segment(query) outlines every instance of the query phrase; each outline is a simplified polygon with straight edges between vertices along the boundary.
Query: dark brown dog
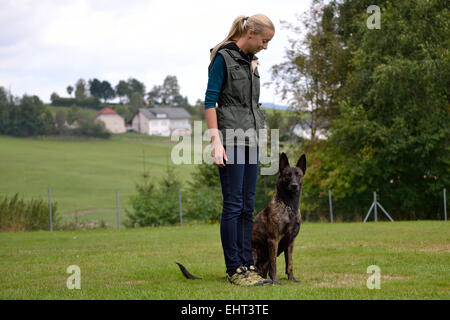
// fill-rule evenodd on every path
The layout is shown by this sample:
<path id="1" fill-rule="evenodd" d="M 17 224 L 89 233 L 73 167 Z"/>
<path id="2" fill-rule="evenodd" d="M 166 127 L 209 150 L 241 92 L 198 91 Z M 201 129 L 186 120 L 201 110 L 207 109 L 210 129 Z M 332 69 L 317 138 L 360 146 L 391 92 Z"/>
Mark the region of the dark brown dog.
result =
<path id="1" fill-rule="evenodd" d="M 292 258 L 295 238 L 299 233 L 301 222 L 301 216 L 299 207 L 302 188 L 302 180 L 306 170 L 306 156 L 303 154 L 299 159 L 295 167 L 290 167 L 288 159 L 285 153 L 280 154 L 279 169 L 279 175 L 276 185 L 276 194 L 269 204 L 254 218 L 252 234 L 252 248 L 255 266 L 262 277 L 266 278 L 268 272 L 274 284 L 279 284 L 276 273 L 276 262 L 277 256 L 284 252 L 286 264 L 286 272 L 288 279 L 297 282 L 293 274 L 293 263 Z"/>

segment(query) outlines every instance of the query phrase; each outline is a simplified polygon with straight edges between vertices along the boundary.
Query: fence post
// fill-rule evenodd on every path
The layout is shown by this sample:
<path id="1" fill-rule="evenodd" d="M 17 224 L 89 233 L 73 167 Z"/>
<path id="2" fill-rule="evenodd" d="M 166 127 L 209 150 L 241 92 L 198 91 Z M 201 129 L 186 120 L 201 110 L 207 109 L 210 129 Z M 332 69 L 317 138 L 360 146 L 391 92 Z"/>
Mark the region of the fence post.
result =
<path id="1" fill-rule="evenodd" d="M 48 191 L 49 207 L 49 214 L 50 228 L 50 232 L 54 231 L 53 230 L 52 214 L 52 210 L 51 195 L 51 191 L 49 187 Z"/>
<path id="2" fill-rule="evenodd" d="M 372 193 L 374 194 L 374 204 L 375 202 L 374 211 L 374 220 L 376 223 L 378 219 L 377 218 L 377 199 L 376 192 Z"/>
<path id="3" fill-rule="evenodd" d="M 182 210 L 181 195 L 181 189 L 179 187 L 179 203 L 180 219 L 180 227 L 182 227 L 183 223 Z"/>
<path id="4" fill-rule="evenodd" d="M 444 187 L 443 191 L 444 203 L 444 213 L 445 221 L 447 221 L 447 214 L 446 199 L 446 190 Z"/>
<path id="5" fill-rule="evenodd" d="M 119 200 L 119 189 L 116 189 L 116 200 L 117 216 L 117 229 L 120 230 L 120 217 Z"/>
<path id="6" fill-rule="evenodd" d="M 330 215 L 330 222 L 333 223 L 333 214 L 332 203 L 331 190 L 328 190 L 329 197 L 329 201 Z"/>

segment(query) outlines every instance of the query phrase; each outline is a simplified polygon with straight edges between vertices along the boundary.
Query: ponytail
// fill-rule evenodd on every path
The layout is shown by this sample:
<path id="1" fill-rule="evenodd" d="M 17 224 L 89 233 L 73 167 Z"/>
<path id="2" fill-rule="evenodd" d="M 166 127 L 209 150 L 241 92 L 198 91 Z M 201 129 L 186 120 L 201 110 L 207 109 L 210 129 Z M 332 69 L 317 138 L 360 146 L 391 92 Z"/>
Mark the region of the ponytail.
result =
<path id="1" fill-rule="evenodd" d="M 226 38 L 214 47 L 211 53 L 210 58 L 211 63 L 215 56 L 218 51 L 222 46 L 230 43 L 235 42 L 244 34 L 246 34 L 249 29 L 253 29 L 257 35 L 263 32 L 264 28 L 268 28 L 274 31 L 276 30 L 271 20 L 266 16 L 262 14 L 257 14 L 250 17 L 242 15 L 237 17 L 233 22 L 232 26 Z"/>
<path id="2" fill-rule="evenodd" d="M 246 20 L 250 17 L 247 17 L 243 15 L 242 15 L 240 16 L 239 16 L 234 20 L 230 30 L 226 38 L 214 47 L 211 53 L 210 57 L 210 61 L 214 61 L 213 60 L 218 50 L 224 45 L 237 41 L 243 33 L 244 31 L 244 27 Z"/>

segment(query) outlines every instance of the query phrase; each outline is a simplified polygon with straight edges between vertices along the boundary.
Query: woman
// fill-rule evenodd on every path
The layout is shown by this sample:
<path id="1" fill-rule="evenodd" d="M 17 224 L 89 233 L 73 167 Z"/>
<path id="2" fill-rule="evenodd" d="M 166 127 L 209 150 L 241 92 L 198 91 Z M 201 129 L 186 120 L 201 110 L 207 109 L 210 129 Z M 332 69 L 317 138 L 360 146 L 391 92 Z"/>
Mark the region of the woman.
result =
<path id="1" fill-rule="evenodd" d="M 274 25 L 265 15 L 258 14 L 250 17 L 240 16 L 235 19 L 227 37 L 212 49 L 210 59 L 208 84 L 205 99 L 205 112 L 207 125 L 211 136 L 213 161 L 218 166 L 223 198 L 223 207 L 220 228 L 222 245 L 225 258 L 227 277 L 232 284 L 247 286 L 270 284 L 272 280 L 266 280 L 259 276 L 254 265 L 251 249 L 251 240 L 255 190 L 258 171 L 257 131 L 265 127 L 264 113 L 259 107 L 260 80 L 257 67 L 259 59 L 254 55 L 267 47 L 275 32 Z"/>

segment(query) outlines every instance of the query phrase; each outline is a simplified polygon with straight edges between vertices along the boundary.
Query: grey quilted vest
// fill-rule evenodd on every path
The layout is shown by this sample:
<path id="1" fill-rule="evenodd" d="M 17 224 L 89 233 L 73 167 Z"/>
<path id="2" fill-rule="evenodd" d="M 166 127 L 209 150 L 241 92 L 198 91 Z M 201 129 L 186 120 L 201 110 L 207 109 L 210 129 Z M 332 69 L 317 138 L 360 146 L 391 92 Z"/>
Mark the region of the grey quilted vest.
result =
<path id="1" fill-rule="evenodd" d="M 260 78 L 256 64 L 257 59 L 254 55 L 252 63 L 244 59 L 237 51 L 224 48 L 217 52 L 223 56 L 226 66 L 226 71 L 227 75 L 220 94 L 216 111 L 218 124 L 218 128 L 222 134 L 224 145 L 235 145 L 256 146 L 258 141 L 258 130 L 266 128 L 265 113 L 260 107 L 259 101 L 260 89 Z"/>

